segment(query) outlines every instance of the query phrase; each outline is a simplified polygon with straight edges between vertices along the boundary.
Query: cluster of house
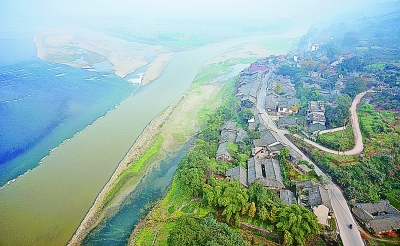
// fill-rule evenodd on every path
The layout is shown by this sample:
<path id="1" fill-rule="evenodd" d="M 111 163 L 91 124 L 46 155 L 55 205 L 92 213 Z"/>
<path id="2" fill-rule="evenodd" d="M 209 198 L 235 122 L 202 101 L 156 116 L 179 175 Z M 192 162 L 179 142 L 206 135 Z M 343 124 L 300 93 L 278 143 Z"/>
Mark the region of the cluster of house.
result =
<path id="1" fill-rule="evenodd" d="M 310 131 L 313 132 L 326 129 L 325 122 L 326 124 L 325 111 L 325 105 L 324 101 L 309 101 L 308 103 L 307 116 L 307 121 Z"/>
<path id="2" fill-rule="evenodd" d="M 245 69 L 241 72 L 237 81 L 237 95 L 235 95 L 241 99 L 241 106 L 249 108 L 253 107 L 257 101 L 257 95 L 262 85 L 264 77 L 269 70 L 269 63 L 271 62 L 266 59 L 261 59 L 251 64 L 249 68 Z"/>
<path id="3" fill-rule="evenodd" d="M 284 144 L 277 133 L 260 125 L 258 129 L 260 133 L 260 139 L 254 139 L 252 145 L 252 156 L 247 162 L 247 168 L 240 166 L 235 167 L 226 171 L 225 175 L 230 178 L 231 181 L 238 180 L 242 186 L 247 187 L 254 182 L 258 182 L 268 189 L 272 189 L 279 194 L 282 203 L 290 205 L 295 201 L 294 197 L 297 195 L 299 204 L 307 207 L 316 214 L 320 224 L 328 225 L 329 214 L 332 210 L 328 191 L 319 184 L 311 180 L 298 182 L 296 185 L 296 191 L 293 192 L 287 189 L 284 184 L 279 163 L 273 157 L 278 154 L 284 148 L 289 148 L 290 159 L 296 163 L 303 158 L 300 153 Z M 222 161 L 232 161 L 233 159 L 229 153 L 227 145 L 229 141 L 239 144 L 243 144 L 243 138 L 248 134 L 242 129 L 236 129 L 236 123 L 232 122 L 228 122 L 221 128 L 221 139 L 219 143 L 216 159 Z M 300 170 L 311 171 L 305 165 L 298 165 L 303 166 Z"/>
<path id="4" fill-rule="evenodd" d="M 226 171 L 225 175 L 232 181 L 236 179 L 246 188 L 253 182 L 260 182 L 266 189 L 271 189 L 278 193 L 282 203 L 290 205 L 294 203 L 296 192 L 298 197 L 298 205 L 302 205 L 307 207 L 316 214 L 320 223 L 327 225 L 329 217 L 329 213 L 332 209 L 327 190 L 318 184 L 312 181 L 300 182 L 296 185 L 296 191 L 294 192 L 286 188 L 284 184 L 279 163 L 274 157 L 279 154 L 282 149 L 287 148 L 290 154 L 289 158 L 295 164 L 302 159 L 302 155 L 294 149 L 284 143 L 277 132 L 267 128 L 262 124 L 258 110 L 254 107 L 257 101 L 258 92 L 262 85 L 266 73 L 268 72 L 271 65 L 271 60 L 266 59 L 262 59 L 254 63 L 247 69 L 241 72 L 237 84 L 237 95 L 241 100 L 242 107 L 252 108 L 254 115 L 252 119 L 248 120 L 248 128 L 250 132 L 258 131 L 261 137 L 252 140 L 252 146 L 251 157 L 247 161 L 247 168 L 240 165 Z M 246 137 L 249 134 L 241 128 L 237 128 L 237 123 L 228 121 L 221 127 L 220 132 L 221 137 L 218 146 L 216 159 L 220 161 L 231 162 L 233 159 L 229 152 L 228 144 L 229 142 L 244 146 Z M 299 105 L 299 101 L 292 96 L 295 94 L 294 88 L 290 88 L 290 81 L 283 77 L 279 77 L 279 82 L 283 84 L 286 89 L 284 95 L 278 95 L 272 91 L 269 95 L 277 99 L 272 109 L 282 112 L 290 112 L 295 104 Z M 305 173 L 311 171 L 305 164 L 296 166 Z M 310 113 L 316 113 L 318 110 L 311 106 Z M 320 103 L 320 108 L 325 107 Z M 266 101 L 268 103 L 268 97 Z"/>

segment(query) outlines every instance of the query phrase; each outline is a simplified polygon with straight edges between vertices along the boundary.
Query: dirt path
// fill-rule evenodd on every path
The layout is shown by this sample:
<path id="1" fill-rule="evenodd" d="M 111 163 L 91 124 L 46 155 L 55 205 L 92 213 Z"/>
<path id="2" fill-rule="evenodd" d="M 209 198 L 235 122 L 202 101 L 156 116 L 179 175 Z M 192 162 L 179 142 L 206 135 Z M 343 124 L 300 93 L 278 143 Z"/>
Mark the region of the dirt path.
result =
<path id="1" fill-rule="evenodd" d="M 350 108 L 350 110 L 351 118 L 350 118 L 354 135 L 355 145 L 353 149 L 342 152 L 338 152 L 337 150 L 332 150 L 322 146 L 312 141 L 307 139 L 302 139 L 306 142 L 324 151 L 329 153 L 343 155 L 347 156 L 356 155 L 360 154 L 363 150 L 363 145 L 362 136 L 359 125 L 357 111 L 356 113 L 357 107 L 361 99 L 367 92 L 371 92 L 372 90 L 373 89 L 357 94 L 354 99 Z"/>

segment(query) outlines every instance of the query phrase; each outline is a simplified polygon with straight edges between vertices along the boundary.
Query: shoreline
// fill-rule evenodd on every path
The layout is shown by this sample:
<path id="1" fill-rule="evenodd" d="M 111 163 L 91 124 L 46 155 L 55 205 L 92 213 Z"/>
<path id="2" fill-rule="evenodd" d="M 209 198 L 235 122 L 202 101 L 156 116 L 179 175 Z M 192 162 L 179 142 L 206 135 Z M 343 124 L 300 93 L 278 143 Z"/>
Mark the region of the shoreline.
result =
<path id="1" fill-rule="evenodd" d="M 153 137 L 159 134 L 160 130 L 159 130 L 171 113 L 175 107 L 184 97 L 184 95 L 179 98 L 165 110 L 153 119 L 146 127 L 118 165 L 114 172 L 109 180 L 100 192 L 96 198 L 93 204 L 87 213 L 67 245 L 80 245 L 82 241 L 89 231 L 96 226 L 100 218 L 102 217 L 103 201 L 106 196 L 107 192 L 109 191 L 121 172 L 124 171 L 132 160 L 135 160 L 141 155 L 150 147 L 154 140 Z"/>
<path id="2" fill-rule="evenodd" d="M 211 96 L 215 99 L 225 83 L 224 81 L 222 84 L 210 84 L 202 85 L 205 95 L 200 95 L 189 88 L 187 91 L 166 109 L 157 116 L 149 123 L 124 157 L 118 165 L 116 169 L 107 183 L 100 192 L 96 199 L 70 240 L 67 245 L 79 245 L 91 229 L 95 227 L 101 219 L 103 214 L 107 210 L 103 210 L 102 203 L 106 195 L 121 172 L 128 167 L 129 162 L 136 159 L 147 150 L 147 149 L 153 142 L 153 137 L 162 132 L 162 128 L 169 127 L 164 125 L 174 125 L 173 131 L 183 129 L 176 129 L 182 123 L 176 117 L 170 117 L 171 113 L 181 110 L 186 111 L 188 106 L 182 101 L 188 102 L 186 101 L 190 98 L 192 105 L 192 110 L 196 110 L 200 111 L 204 106 L 200 106 L 198 101 L 196 105 L 196 100 L 201 100 L 202 104 L 209 100 Z M 249 55 L 243 51 L 236 54 L 239 57 L 244 57 L 257 59 L 263 56 L 258 54 Z M 231 54 L 228 50 L 227 52 L 220 53 L 206 61 L 198 70 L 197 75 L 206 64 L 209 65 L 208 61 L 215 58 L 224 57 L 224 54 Z M 168 132 L 170 136 L 165 139 L 164 145 L 177 140 L 172 136 L 175 132 Z M 196 128 L 195 124 L 198 124 L 197 120 L 191 119 L 186 119 L 192 122 L 192 128 Z M 273 53 L 273 49 L 268 49 L 267 53 Z M 192 99 L 195 95 L 199 97 L 193 101 Z M 208 107 L 213 107 L 213 105 L 207 105 Z M 233 59 L 224 59 L 228 61 Z M 194 130 L 190 129 L 186 131 Z M 170 121 L 167 120 L 169 117 Z"/>

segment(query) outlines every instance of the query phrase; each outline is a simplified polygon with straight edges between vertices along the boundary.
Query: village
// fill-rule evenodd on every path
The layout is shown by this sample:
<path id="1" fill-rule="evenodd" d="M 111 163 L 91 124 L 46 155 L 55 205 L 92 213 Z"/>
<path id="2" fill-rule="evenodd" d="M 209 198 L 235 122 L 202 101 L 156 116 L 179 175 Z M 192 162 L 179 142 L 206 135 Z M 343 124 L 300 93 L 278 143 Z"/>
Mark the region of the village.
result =
<path id="1" fill-rule="evenodd" d="M 257 138 L 252 139 L 251 157 L 247 161 L 247 166 L 239 165 L 226 171 L 225 176 L 229 177 L 231 181 L 238 180 L 243 187 L 247 187 L 254 182 L 258 182 L 266 188 L 275 191 L 279 196 L 282 203 L 287 205 L 294 204 L 305 207 L 315 214 L 320 224 L 328 226 L 337 223 L 331 202 L 332 197 L 327 186 L 328 182 L 316 174 L 313 164 L 309 163 L 302 158 L 302 153 L 288 145 L 277 132 L 270 128 L 261 117 L 262 113 L 258 110 L 260 105 L 268 113 L 269 118 L 273 120 L 281 132 L 290 138 L 299 135 L 314 141 L 318 135 L 327 132 L 327 125 L 326 106 L 336 107 L 336 100 L 342 93 L 346 86 L 346 81 L 353 79 L 360 79 L 371 85 L 388 90 L 392 90 L 389 85 L 380 81 L 375 74 L 361 74 L 355 71 L 345 75 L 341 74 L 337 75 L 338 65 L 352 56 L 344 55 L 333 61 L 324 56 L 324 52 L 317 52 L 323 42 L 318 42 L 308 46 L 306 50 L 298 53 L 292 52 L 284 56 L 271 56 L 257 61 L 241 72 L 237 80 L 237 92 L 236 97 L 240 98 L 242 108 L 252 109 L 253 115 L 248 121 L 248 129 L 238 128 L 237 122 L 227 121 L 220 130 L 220 137 L 216 159 L 220 161 L 233 162 L 232 152 L 229 147 L 229 143 L 237 144 L 240 148 L 244 146 L 246 137 L 256 132 Z M 396 233 L 400 228 L 400 212 L 386 200 L 382 200 L 379 204 L 365 203 L 355 203 L 352 209 L 353 215 L 357 221 L 373 235 L 377 236 L 392 232 Z M 307 72 L 299 75 L 298 68 L 306 68 Z M 333 234 L 339 234 L 338 226 L 334 226 Z M 298 90 L 308 91 L 308 95 L 300 94 Z M 313 51 L 317 59 L 313 60 L 310 55 Z M 343 128 L 348 122 L 344 121 L 344 125 L 338 126 Z M 280 156 L 286 160 L 275 158 Z M 349 230 L 354 227 L 350 223 Z"/>

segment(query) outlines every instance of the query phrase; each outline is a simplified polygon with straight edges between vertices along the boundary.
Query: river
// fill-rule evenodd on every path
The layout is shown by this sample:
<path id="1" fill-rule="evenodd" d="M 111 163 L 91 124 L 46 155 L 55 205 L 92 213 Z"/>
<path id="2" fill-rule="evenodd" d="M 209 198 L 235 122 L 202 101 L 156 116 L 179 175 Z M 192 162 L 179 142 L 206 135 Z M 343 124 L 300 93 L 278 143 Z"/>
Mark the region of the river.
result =
<path id="1" fill-rule="evenodd" d="M 70 141 L 66 141 L 44 158 L 39 166 L 21 177 L 0 191 L 0 245 L 65 245 L 69 240 L 104 185 L 108 180 L 117 166 L 148 123 L 157 115 L 183 94 L 188 89 L 202 64 L 209 59 L 231 47 L 240 44 L 273 37 L 259 35 L 233 39 L 192 49 L 176 54 L 166 68 L 162 75 L 152 83 L 141 88 L 117 107 L 74 136 Z"/>

